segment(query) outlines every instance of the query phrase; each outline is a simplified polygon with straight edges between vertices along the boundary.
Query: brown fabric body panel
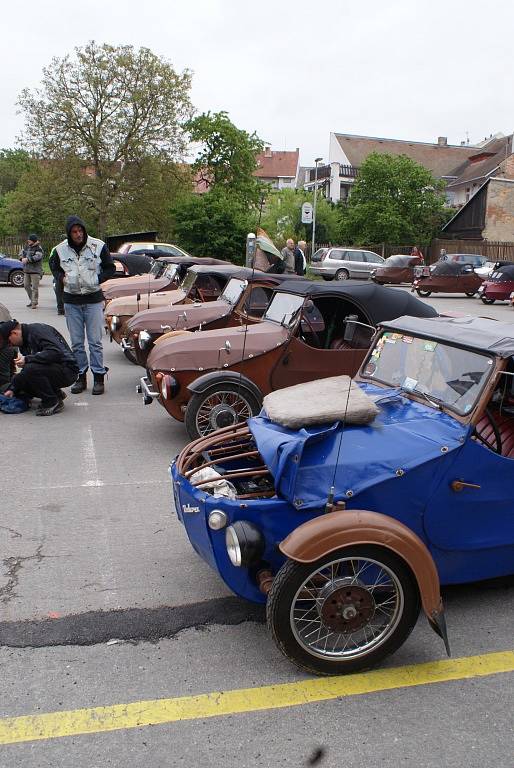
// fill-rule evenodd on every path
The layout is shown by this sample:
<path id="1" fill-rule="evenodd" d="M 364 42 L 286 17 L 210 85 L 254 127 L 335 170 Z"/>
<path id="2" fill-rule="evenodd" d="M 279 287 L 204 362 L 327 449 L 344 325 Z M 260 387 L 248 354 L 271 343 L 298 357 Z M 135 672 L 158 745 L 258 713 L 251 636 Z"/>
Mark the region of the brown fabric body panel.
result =
<path id="1" fill-rule="evenodd" d="M 426 278 L 420 279 L 417 288 L 422 291 L 442 292 L 451 293 L 465 293 L 478 290 L 483 281 L 475 272 L 468 275 L 454 276 L 431 276 Z"/>
<path id="2" fill-rule="evenodd" d="M 333 512 L 314 518 L 301 525 L 282 541 L 279 546 L 280 551 L 289 559 L 302 563 L 311 563 L 343 547 L 368 544 L 381 546 L 395 553 L 407 563 L 415 577 L 419 588 L 424 611 L 429 619 L 440 613 L 441 609 L 440 583 L 435 564 L 426 546 L 414 532 L 402 523 L 388 516 L 364 510 L 346 510 Z"/>

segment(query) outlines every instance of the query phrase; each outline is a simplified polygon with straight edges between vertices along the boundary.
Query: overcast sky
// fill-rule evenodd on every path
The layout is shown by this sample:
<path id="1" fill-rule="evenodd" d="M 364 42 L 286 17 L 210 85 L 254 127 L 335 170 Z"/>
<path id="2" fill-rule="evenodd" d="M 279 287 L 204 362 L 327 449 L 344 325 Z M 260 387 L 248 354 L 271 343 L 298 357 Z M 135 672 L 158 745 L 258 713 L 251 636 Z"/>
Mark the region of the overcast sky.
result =
<path id="1" fill-rule="evenodd" d="M 300 148 L 302 164 L 311 164 L 316 156 L 327 158 L 330 131 L 435 142 L 438 136 L 447 136 L 450 143 L 475 142 L 497 131 L 508 133 L 514 131 L 513 56 L 514 3 L 509 0 L 481 1 L 421 0 L 262 0 L 254 3 L 237 0 L 83 0 L 78 4 L 55 0 L 2 2 L 0 60 L 0 96 L 1 100 L 0 147 L 13 147 L 22 125 L 15 105 L 21 88 L 39 86 L 42 68 L 55 56 L 62 56 L 90 40 L 147 47 L 169 60 L 178 71 L 189 67 L 193 72 L 192 102 L 198 111 L 226 110 L 236 125 L 258 135 L 276 150 Z"/>

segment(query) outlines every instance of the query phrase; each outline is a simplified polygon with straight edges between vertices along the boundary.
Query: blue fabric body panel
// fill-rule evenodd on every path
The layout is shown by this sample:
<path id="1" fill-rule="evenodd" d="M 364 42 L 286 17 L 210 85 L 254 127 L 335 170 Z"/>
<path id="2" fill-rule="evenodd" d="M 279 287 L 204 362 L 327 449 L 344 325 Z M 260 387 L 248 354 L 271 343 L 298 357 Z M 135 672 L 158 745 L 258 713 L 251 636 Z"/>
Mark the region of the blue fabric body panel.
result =
<path id="1" fill-rule="evenodd" d="M 384 389 L 363 383 L 362 388 L 370 396 L 381 397 L 380 413 L 371 425 L 343 427 L 339 422 L 328 426 L 291 430 L 273 423 L 264 415 L 250 419 L 248 423 L 263 458 L 273 475 L 278 493 L 299 509 L 314 509 L 326 500 L 330 488 L 334 486 L 336 499 L 353 499 L 367 488 L 399 476 L 404 476 L 416 468 L 461 448 L 469 432 L 469 428 L 442 412 L 404 397 L 395 389 Z"/>
<path id="2" fill-rule="evenodd" d="M 20 398 L 14 397 L 7 397 L 0 393 L 0 411 L 7 414 L 18 414 L 27 411 L 29 407 L 26 401 Z"/>

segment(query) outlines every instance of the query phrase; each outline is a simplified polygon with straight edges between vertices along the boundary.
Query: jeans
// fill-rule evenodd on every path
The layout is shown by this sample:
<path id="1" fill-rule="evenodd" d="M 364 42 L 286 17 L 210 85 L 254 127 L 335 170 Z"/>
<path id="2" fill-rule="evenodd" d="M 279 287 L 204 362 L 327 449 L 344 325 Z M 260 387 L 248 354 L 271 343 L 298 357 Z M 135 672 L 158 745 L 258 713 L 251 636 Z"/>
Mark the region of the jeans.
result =
<path id="1" fill-rule="evenodd" d="M 103 374 L 107 371 L 103 363 L 103 348 L 102 344 L 104 327 L 103 302 L 89 304 L 76 304 L 64 303 L 66 321 L 71 340 L 72 349 L 79 367 L 79 372 L 84 373 L 88 368 L 88 359 L 85 349 L 85 336 L 86 334 L 89 350 L 89 366 L 94 374 Z"/>
<path id="2" fill-rule="evenodd" d="M 32 306 L 34 307 L 38 305 L 38 301 L 39 283 L 41 279 L 42 275 L 35 273 L 28 273 L 24 272 L 24 287 L 26 291 Z"/>
<path id="3" fill-rule="evenodd" d="M 78 370 L 74 367 L 57 363 L 44 364 L 38 363 L 27 363 L 14 378 L 13 382 L 17 395 L 40 398 L 43 407 L 49 407 L 58 403 L 58 396 L 62 387 L 70 386 L 76 379 Z"/>

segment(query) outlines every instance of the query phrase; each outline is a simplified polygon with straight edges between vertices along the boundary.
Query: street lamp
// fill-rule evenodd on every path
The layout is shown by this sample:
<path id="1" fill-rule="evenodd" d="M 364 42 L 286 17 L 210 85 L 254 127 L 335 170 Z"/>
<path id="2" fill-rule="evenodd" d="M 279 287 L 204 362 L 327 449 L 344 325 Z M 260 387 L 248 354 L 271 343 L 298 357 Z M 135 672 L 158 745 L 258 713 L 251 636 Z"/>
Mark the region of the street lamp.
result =
<path id="1" fill-rule="evenodd" d="M 315 239 L 316 217 L 317 189 L 317 184 L 318 164 L 322 161 L 321 157 L 315 159 L 315 185 L 314 192 L 313 215 L 312 238 L 311 261 L 313 255 L 315 251 Z"/>

